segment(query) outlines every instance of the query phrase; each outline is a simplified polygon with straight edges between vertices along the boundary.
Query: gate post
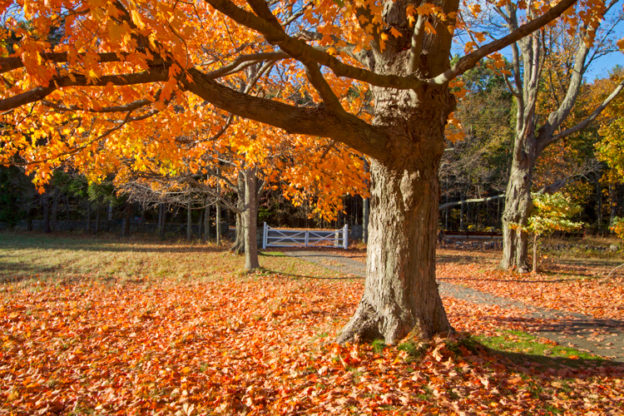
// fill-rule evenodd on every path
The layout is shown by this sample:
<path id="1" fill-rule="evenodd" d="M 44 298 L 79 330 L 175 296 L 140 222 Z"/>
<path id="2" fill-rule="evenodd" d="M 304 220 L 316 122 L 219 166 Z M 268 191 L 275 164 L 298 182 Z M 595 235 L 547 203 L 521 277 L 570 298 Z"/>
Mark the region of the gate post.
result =
<path id="1" fill-rule="evenodd" d="M 343 249 L 348 249 L 348 226 L 349 225 L 345 224 L 342 231 L 343 233 Z"/>
<path id="2" fill-rule="evenodd" d="M 266 222 L 264 222 L 263 229 L 262 248 L 263 250 L 266 249 L 268 240 L 268 226 Z"/>
<path id="3" fill-rule="evenodd" d="M 304 243 L 306 248 L 308 247 L 309 239 L 309 231 L 307 230 L 305 230 L 304 237 Z"/>

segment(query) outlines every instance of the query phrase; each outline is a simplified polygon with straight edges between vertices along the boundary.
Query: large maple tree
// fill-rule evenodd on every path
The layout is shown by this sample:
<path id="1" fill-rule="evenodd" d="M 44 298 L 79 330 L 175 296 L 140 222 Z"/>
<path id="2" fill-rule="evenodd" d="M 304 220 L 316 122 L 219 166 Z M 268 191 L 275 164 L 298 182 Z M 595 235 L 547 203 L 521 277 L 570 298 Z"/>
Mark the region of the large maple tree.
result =
<path id="1" fill-rule="evenodd" d="M 2 150 L 6 161 L 15 154 L 25 161 L 35 161 L 40 179 L 45 180 L 51 164 L 100 150 L 105 140 L 124 130 L 125 148 L 119 141 L 119 152 L 133 153 L 132 146 L 147 141 L 139 128 L 129 124 L 160 123 L 161 134 L 175 137 L 197 124 L 203 108 L 217 109 L 315 139 L 322 136 L 352 147 L 370 157 L 371 187 L 371 209 L 365 292 L 356 312 L 338 339 L 344 341 L 380 337 L 392 344 L 409 333 L 424 338 L 452 331 L 440 299 L 435 278 L 435 252 L 439 194 L 438 167 L 444 148 L 444 127 L 456 103 L 448 84 L 484 57 L 549 24 L 574 4 L 576 0 L 562 0 L 551 7 L 549 2 L 531 2 L 532 12 L 522 14 L 523 21 L 511 33 L 471 51 L 452 65 L 449 60 L 455 30 L 462 26 L 459 0 L 414 1 L 400 0 L 307 1 L 224 0 L 184 1 L 22 0 L 1 2 L 4 20 L 0 111 L 4 111 Z M 241 88 L 231 79 L 235 75 L 259 65 L 254 88 Z M 372 100 L 368 117 L 355 97 Z M 54 106 L 76 111 L 56 113 Z M 591 10 L 591 2 L 585 2 L 582 9 Z"/>

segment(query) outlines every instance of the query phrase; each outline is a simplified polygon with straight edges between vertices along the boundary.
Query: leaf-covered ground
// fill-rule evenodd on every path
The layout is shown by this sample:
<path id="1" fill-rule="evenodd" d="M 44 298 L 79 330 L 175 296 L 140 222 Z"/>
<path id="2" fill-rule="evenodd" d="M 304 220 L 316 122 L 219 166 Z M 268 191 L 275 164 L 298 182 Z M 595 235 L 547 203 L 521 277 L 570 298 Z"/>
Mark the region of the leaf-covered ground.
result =
<path id="1" fill-rule="evenodd" d="M 604 261 L 595 266 L 591 266 L 592 260 L 586 258 L 586 265 L 580 264 L 583 260 L 572 263 L 565 260 L 546 266 L 546 271 L 534 274 L 524 274 L 512 273 L 496 269 L 497 252 L 490 253 L 483 262 L 465 262 L 445 260 L 445 255 L 451 258 L 458 255 L 459 251 L 443 250 L 440 256 L 442 260 L 438 266 L 437 278 L 504 297 L 520 300 L 525 303 L 537 306 L 584 314 L 602 319 L 624 320 L 624 277 L 620 274 L 607 278 L 604 270 L 609 270 Z"/>
<path id="2" fill-rule="evenodd" d="M 169 247 L 181 263 L 187 262 L 189 276 L 155 276 L 145 273 L 123 276 L 69 273 L 63 271 L 83 254 L 71 255 L 75 247 L 65 247 L 67 266 L 61 264 L 37 278 L 8 278 L 0 286 L 0 414 L 468 414 L 624 414 L 624 366 L 578 355 L 573 351 L 562 352 L 538 340 L 531 345 L 522 334 L 522 311 L 486 307 L 448 298 L 443 300 L 453 324 L 459 331 L 470 331 L 475 337 L 437 340 L 425 348 L 410 342 L 387 348 L 379 343 L 339 346 L 331 342 L 354 310 L 363 288 L 362 279 L 347 279 L 290 258 L 263 255 L 262 263 L 278 271 L 245 276 L 234 271 L 240 259 L 216 250 L 178 245 Z M 126 262 L 130 252 L 144 260 L 141 272 L 158 269 L 158 262 L 169 260 L 169 253 L 142 245 L 93 246 L 90 255 L 94 262 L 115 252 L 108 265 Z M 16 249 L 0 245 L 0 265 L 15 264 Z M 55 248 L 40 240 L 41 249 L 27 243 L 20 249 L 44 256 Z M 493 346 L 506 344 L 506 352 L 484 349 L 477 341 Z M 532 355 L 539 346 L 542 355 Z"/>

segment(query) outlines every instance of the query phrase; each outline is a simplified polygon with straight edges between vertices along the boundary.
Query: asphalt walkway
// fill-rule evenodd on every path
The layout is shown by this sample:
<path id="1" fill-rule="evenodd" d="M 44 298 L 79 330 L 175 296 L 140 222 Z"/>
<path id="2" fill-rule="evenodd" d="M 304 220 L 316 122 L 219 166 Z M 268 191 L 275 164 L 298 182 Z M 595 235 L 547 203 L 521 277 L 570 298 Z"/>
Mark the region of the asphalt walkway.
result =
<path id="1" fill-rule="evenodd" d="M 538 336 L 546 338 L 566 346 L 571 346 L 620 362 L 624 362 L 624 321 L 599 319 L 586 315 L 564 311 L 533 306 L 520 301 L 502 297 L 459 285 L 443 281 L 438 281 L 441 296 L 454 298 L 482 305 L 497 305 L 502 307 L 523 309 L 527 311 L 527 318 L 546 322 L 533 327 L 532 333 Z M 365 277 L 366 272 L 364 263 L 338 254 L 320 251 L 288 251 L 284 254 L 294 257 L 349 275 Z M 597 329 L 604 335 L 603 341 L 597 341 L 594 335 Z"/>

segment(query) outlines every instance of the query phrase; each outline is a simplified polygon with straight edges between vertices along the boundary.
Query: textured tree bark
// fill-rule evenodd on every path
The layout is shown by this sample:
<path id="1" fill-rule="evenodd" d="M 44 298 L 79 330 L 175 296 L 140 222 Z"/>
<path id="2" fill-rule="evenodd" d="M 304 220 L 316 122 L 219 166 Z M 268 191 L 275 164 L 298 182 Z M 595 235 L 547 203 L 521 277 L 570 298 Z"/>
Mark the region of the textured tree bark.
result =
<path id="1" fill-rule="evenodd" d="M 242 170 L 238 173 L 237 184 L 237 197 L 238 195 L 237 206 L 235 232 L 235 240 L 231 248 L 231 251 L 236 254 L 243 254 L 245 247 L 245 241 L 244 221 L 243 217 L 245 208 L 245 177 Z"/>
<path id="2" fill-rule="evenodd" d="M 531 137 L 526 140 L 516 140 L 510 175 L 505 197 L 505 206 L 502 219 L 503 227 L 503 253 L 500 264 L 501 269 L 515 269 L 519 272 L 528 272 L 528 234 L 521 229 L 527 225 L 532 204 L 531 199 L 531 193 L 532 175 L 536 157 L 535 142 Z"/>
<path id="3" fill-rule="evenodd" d="M 382 337 L 389 344 L 395 343 L 410 333 L 426 340 L 436 334 L 452 332 L 440 298 L 435 277 L 435 259 L 436 233 L 438 217 L 437 201 L 439 190 L 435 168 L 421 169 L 410 166 L 390 167 L 373 160 L 371 167 L 372 181 L 366 287 L 363 297 L 354 316 L 340 335 L 339 342 L 359 339 L 368 340 Z"/>
<path id="4" fill-rule="evenodd" d="M 242 214 L 244 236 L 245 270 L 250 271 L 259 268 L 257 237 L 257 222 L 258 208 L 257 181 L 255 169 L 247 169 L 243 172 L 245 187 L 244 195 L 245 205 L 245 209 Z"/>
<path id="5" fill-rule="evenodd" d="M 236 212 L 235 215 L 235 238 L 234 242 L 231 247 L 231 251 L 236 254 L 244 254 L 244 227 L 243 220 L 242 216 L 243 216 L 242 212 Z"/>
<path id="6" fill-rule="evenodd" d="M 439 189 L 438 170 L 444 147 L 444 128 L 448 114 L 454 106 L 454 101 L 445 86 L 415 93 L 374 88 L 376 106 L 374 124 L 386 126 L 392 133 L 392 141 L 386 146 L 393 156 L 384 160 L 371 159 L 371 208 L 367 254 L 367 271 L 364 294 L 355 314 L 343 330 L 337 341 L 342 342 L 382 338 L 390 345 L 409 335 L 421 339 L 428 339 L 437 334 L 448 334 L 453 331 L 441 301 L 435 277 L 435 255 L 438 220 Z"/>
<path id="7" fill-rule="evenodd" d="M 368 241 L 368 232 L 370 213 L 370 200 L 369 198 L 365 198 L 363 199 L 362 222 L 362 241 L 365 243 L 369 242 Z"/>

